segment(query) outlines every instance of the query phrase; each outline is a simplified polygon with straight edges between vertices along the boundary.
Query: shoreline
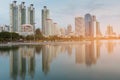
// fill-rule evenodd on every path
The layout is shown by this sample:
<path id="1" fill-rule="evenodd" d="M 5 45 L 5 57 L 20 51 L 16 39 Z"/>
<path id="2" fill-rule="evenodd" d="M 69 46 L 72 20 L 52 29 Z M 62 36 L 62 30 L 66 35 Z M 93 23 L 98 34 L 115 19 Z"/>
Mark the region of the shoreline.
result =
<path id="1" fill-rule="evenodd" d="M 44 45 L 66 45 L 70 44 L 68 45 L 77 44 L 83 44 L 90 43 L 96 41 L 98 41 L 96 40 L 84 40 L 82 41 L 58 41 L 52 42 L 54 41 L 42 42 L 13 42 L 3 43 L 1 44 L 0 42 L 0 47 L 5 47 L 9 46 L 7 47 L 12 46 L 22 46 L 29 45 L 27 46 L 31 45 L 35 46 Z M 99 41 L 111 41 L 112 40 L 98 40 Z M 115 40 L 116 41 L 120 41 L 120 40 Z M 114 41 L 113 39 L 112 42 L 113 41 Z"/>
<path id="2" fill-rule="evenodd" d="M 83 42 L 86 43 L 90 43 L 85 41 L 67 41 L 69 42 L 66 41 L 64 42 L 20 42 L 6 43 L 0 44 L 0 47 L 9 46 L 18 46 L 31 45 L 35 46 L 40 45 L 62 45 L 75 44 L 83 44 Z"/>

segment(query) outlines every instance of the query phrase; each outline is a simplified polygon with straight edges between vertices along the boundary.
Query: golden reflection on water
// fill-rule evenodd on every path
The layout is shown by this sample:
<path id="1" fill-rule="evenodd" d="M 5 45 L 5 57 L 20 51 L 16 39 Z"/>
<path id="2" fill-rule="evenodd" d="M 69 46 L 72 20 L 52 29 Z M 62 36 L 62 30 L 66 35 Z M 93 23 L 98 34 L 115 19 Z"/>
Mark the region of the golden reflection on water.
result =
<path id="1" fill-rule="evenodd" d="M 108 41 L 106 45 L 108 53 L 111 54 L 113 53 L 115 45 L 116 45 L 116 42 L 112 41 Z"/>

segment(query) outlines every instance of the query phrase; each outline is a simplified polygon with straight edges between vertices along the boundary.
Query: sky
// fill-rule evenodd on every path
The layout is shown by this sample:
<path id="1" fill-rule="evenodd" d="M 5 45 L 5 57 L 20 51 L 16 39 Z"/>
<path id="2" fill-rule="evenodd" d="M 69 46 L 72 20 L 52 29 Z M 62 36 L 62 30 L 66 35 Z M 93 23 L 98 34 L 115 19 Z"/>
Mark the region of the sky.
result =
<path id="1" fill-rule="evenodd" d="M 74 27 L 72 28 L 76 27 L 74 25 L 75 20 L 74 22 L 75 17 L 79 17 L 80 16 L 84 17 L 85 14 L 90 13 L 92 15 L 96 15 L 97 19 L 100 23 L 100 28 L 103 33 L 103 35 L 106 30 L 106 27 L 110 24 L 112 26 L 113 26 L 114 31 L 120 34 L 120 0 L 16 0 L 17 2 L 17 4 L 19 4 L 23 1 L 24 1 L 27 7 L 32 3 L 34 4 L 36 12 L 35 13 L 35 18 L 36 26 L 37 28 L 41 28 L 41 8 L 42 10 L 43 6 L 47 6 L 50 11 L 50 18 L 54 20 L 53 21 L 59 24 L 59 26 L 64 27 L 66 28 L 68 24 L 70 24 Z M 8 24 L 9 26 L 10 21 L 9 12 L 9 8 L 10 2 L 11 4 L 13 0 L 0 0 L 0 25 L 4 24 Z"/>

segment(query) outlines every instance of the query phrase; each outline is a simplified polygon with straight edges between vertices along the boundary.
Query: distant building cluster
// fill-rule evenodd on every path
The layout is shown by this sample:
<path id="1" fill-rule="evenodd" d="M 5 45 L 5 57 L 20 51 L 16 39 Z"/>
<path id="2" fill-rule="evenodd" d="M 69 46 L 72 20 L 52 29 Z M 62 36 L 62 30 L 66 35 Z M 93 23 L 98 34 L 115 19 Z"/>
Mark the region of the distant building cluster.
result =
<path id="1" fill-rule="evenodd" d="M 95 15 L 93 15 L 89 14 L 89 13 L 84 16 L 85 17 L 77 16 L 75 18 L 75 30 L 71 24 L 69 24 L 68 23 L 67 28 L 63 27 L 61 27 L 57 24 L 59 23 L 54 22 L 52 18 L 51 20 L 50 14 L 50 10 L 46 7 L 48 6 L 44 6 L 41 12 L 42 14 L 41 16 L 42 20 L 41 18 L 42 23 L 41 24 L 41 28 L 42 34 L 46 37 L 52 36 L 69 37 L 73 36 L 80 37 L 90 38 L 103 37 L 103 36 L 100 29 L 100 24 Z M 35 9 L 33 4 L 30 4 L 30 6 L 26 8 L 25 2 L 23 2 L 19 5 L 17 5 L 17 1 L 13 1 L 10 5 L 10 25 L 4 25 L 0 26 L 0 32 L 4 31 L 15 32 L 20 34 L 21 35 L 25 36 L 29 35 L 33 35 L 35 31 Z M 105 36 L 108 37 L 112 37 L 116 36 L 116 34 L 113 30 L 112 26 L 108 26 L 106 32 Z"/>
<path id="2" fill-rule="evenodd" d="M 109 25 L 108 27 L 107 25 L 106 36 L 107 37 L 112 37 L 116 36 L 116 34 L 113 30 L 113 27 Z"/>
<path id="3" fill-rule="evenodd" d="M 23 2 L 19 5 L 17 5 L 17 1 L 13 1 L 12 5 L 11 3 L 10 6 L 10 32 L 16 32 L 22 35 L 27 35 L 27 33 L 30 34 L 34 34 L 35 28 L 35 9 L 33 5 L 34 4 L 30 4 L 30 5 L 27 10 L 26 12 L 26 9 L 25 2 Z M 25 30 L 28 29 L 30 30 Z M 27 12 L 27 16 L 26 14 Z"/>
<path id="4" fill-rule="evenodd" d="M 9 32 L 10 29 L 8 25 L 0 25 L 0 32 Z"/>
<path id="5" fill-rule="evenodd" d="M 44 6 L 43 10 L 42 8 L 42 32 L 44 36 L 48 37 L 49 36 L 53 36 L 61 34 L 60 33 L 59 27 L 57 23 L 54 23 L 52 19 L 50 17 L 50 12 L 48 8 L 47 10 L 47 6 Z"/>
<path id="6" fill-rule="evenodd" d="M 69 24 L 67 27 L 67 29 L 63 28 L 61 28 L 56 24 L 58 23 L 53 23 L 53 21 L 54 20 L 50 19 L 50 13 L 49 8 L 48 10 L 46 6 L 45 5 L 43 10 L 42 8 L 42 32 L 44 35 L 45 36 L 50 37 L 48 36 L 53 36 L 57 35 L 58 36 L 62 36 L 66 37 L 67 35 L 67 37 L 72 36 L 76 36 L 80 37 L 78 36 L 85 37 L 89 37 L 87 38 L 92 37 L 101 37 L 102 35 L 101 31 L 100 30 L 100 23 L 97 21 L 96 16 L 91 16 L 93 15 L 87 14 L 86 13 L 85 18 L 81 17 L 76 17 L 75 20 L 75 31 L 71 31 L 73 30 L 71 25 Z"/>
<path id="7" fill-rule="evenodd" d="M 75 33 L 74 31 L 75 34 L 73 35 L 77 36 L 90 38 L 97 37 L 102 37 L 102 34 L 100 28 L 100 24 L 97 20 L 95 15 L 87 14 L 83 17 L 75 17 Z"/>

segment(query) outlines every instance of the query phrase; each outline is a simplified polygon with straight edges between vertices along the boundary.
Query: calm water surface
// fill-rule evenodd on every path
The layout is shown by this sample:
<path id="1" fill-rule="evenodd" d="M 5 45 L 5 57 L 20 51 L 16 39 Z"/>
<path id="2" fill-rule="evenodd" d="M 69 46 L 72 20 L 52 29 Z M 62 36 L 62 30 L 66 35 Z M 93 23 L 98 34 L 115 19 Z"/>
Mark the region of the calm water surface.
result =
<path id="1" fill-rule="evenodd" d="M 63 44 L 55 45 L 35 46 L 21 46 L 5 47 L 1 47 L 0 50 L 0 80 L 120 80 L 120 41 L 87 41 L 89 42 L 84 42 L 72 44 Z"/>

